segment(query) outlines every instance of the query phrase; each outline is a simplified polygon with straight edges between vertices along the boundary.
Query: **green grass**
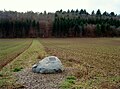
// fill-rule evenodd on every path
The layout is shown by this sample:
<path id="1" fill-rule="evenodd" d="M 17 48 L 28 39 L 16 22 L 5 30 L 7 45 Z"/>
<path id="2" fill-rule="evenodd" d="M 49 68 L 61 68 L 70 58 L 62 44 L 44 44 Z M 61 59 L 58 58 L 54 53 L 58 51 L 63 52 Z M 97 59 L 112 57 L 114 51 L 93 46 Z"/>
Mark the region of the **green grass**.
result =
<path id="1" fill-rule="evenodd" d="M 0 69 L 6 64 L 8 63 L 17 56 L 21 53 L 26 49 L 28 48 L 32 41 L 33 40 L 27 39 L 8 39 L 10 40 L 6 39 L 0 39 Z"/>
<path id="2" fill-rule="evenodd" d="M 29 45 L 30 41 L 28 38 L 28 40 L 20 39 L 0 39 L 0 51 L 1 49 L 0 54 L 0 60 L 5 58 L 9 55 L 17 52 L 18 51 L 19 53 L 19 50 L 24 48 Z"/>
<path id="3" fill-rule="evenodd" d="M 18 72 L 22 70 L 24 68 L 20 67 L 18 68 L 16 68 L 12 71 L 14 72 Z"/>
<path id="4" fill-rule="evenodd" d="M 67 76 L 65 80 L 61 83 L 60 88 L 63 89 L 70 89 L 71 88 L 74 83 L 75 85 L 76 77 L 74 76 Z"/>

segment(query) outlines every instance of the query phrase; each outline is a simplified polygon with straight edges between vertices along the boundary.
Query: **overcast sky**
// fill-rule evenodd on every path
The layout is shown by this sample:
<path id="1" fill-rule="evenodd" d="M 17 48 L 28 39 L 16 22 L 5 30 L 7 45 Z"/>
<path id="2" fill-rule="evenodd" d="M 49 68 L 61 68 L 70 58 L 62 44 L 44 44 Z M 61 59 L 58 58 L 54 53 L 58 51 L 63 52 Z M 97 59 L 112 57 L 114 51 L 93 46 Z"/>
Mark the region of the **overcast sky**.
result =
<path id="1" fill-rule="evenodd" d="M 69 9 L 71 10 L 72 9 L 76 10 L 77 9 L 86 9 L 90 14 L 92 11 L 93 10 L 97 11 L 95 10 L 100 9 L 102 13 L 105 11 L 109 12 L 113 12 L 113 10 L 116 14 L 120 14 L 120 0 L 0 0 L 0 10 L 10 10 L 22 12 L 31 11 L 31 10 L 35 12 L 43 12 L 45 10 L 48 12 L 56 12 L 54 11 L 62 9 L 66 11 Z"/>

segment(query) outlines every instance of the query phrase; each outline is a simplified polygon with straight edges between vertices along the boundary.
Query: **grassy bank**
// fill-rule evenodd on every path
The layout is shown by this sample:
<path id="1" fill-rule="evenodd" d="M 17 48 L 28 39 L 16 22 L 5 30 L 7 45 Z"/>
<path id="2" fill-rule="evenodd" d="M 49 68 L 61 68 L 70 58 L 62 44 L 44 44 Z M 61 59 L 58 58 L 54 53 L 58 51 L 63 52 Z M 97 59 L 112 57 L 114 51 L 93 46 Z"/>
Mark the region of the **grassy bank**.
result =
<path id="1" fill-rule="evenodd" d="M 9 88 L 15 86 L 14 81 L 15 83 L 15 80 L 13 76 L 14 74 L 14 72 L 16 72 L 26 68 L 31 68 L 32 65 L 38 61 L 38 58 L 41 58 L 45 56 L 46 54 L 46 52 L 45 52 L 43 47 L 40 43 L 39 41 L 35 40 L 34 39 L 30 47 L 20 55 L 14 59 L 11 63 L 7 64 L 0 72 L 0 86 L 2 87 L 6 86 L 5 87 L 7 86 Z"/>

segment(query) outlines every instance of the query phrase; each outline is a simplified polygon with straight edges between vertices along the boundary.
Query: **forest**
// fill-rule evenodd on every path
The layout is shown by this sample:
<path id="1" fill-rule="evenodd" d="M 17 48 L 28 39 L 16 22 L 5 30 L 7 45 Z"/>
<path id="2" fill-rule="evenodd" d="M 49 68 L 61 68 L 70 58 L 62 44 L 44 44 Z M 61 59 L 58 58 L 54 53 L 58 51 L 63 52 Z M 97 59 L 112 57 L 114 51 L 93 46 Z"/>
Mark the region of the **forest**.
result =
<path id="1" fill-rule="evenodd" d="M 118 15 L 113 12 L 108 13 L 108 12 L 101 13 L 100 9 L 98 9 L 95 13 L 94 9 L 91 13 L 88 13 L 85 9 L 77 10 L 79 9 L 73 10 L 63 11 L 62 9 L 58 11 L 57 11 L 54 13 L 48 13 L 45 11 L 42 13 L 30 11 L 26 12 L 9 11 L 3 10 L 5 11 L 0 11 L 0 38 L 34 38 L 41 37 L 45 38 L 52 37 L 63 37 L 61 38 L 68 37 L 120 37 L 120 15 Z"/>

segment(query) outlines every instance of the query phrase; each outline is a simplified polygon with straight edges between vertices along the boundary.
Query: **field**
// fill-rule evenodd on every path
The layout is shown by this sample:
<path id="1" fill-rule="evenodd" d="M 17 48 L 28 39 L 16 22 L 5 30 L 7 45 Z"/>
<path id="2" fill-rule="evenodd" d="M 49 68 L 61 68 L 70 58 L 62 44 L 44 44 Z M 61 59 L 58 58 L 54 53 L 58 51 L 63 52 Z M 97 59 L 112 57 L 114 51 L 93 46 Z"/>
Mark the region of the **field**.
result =
<path id="1" fill-rule="evenodd" d="M 101 89 L 105 88 L 109 89 L 113 89 L 117 86 L 120 85 L 120 39 L 118 38 L 110 38 L 112 39 L 106 38 L 83 38 L 79 39 L 79 38 L 74 39 L 75 38 L 71 39 L 44 39 L 39 41 L 44 45 L 45 49 L 46 47 L 46 51 L 49 54 L 58 56 L 61 60 L 65 67 L 70 67 L 75 68 L 72 75 L 74 75 L 78 79 L 76 83 L 72 86 L 74 87 L 78 87 L 78 89 L 82 88 L 83 89 L 89 89 L 89 88 L 93 89 L 93 88 L 97 89 L 101 88 Z"/>
<path id="2" fill-rule="evenodd" d="M 69 69 L 68 74 L 61 82 L 59 85 L 61 89 L 71 89 L 69 88 L 76 89 L 119 89 L 120 87 L 120 38 L 51 38 L 47 39 L 1 39 L 0 42 L 0 68 L 2 68 L 0 72 L 0 88 L 10 88 L 14 87 L 10 85 L 16 84 L 15 83 L 15 78 L 14 74 L 17 72 L 18 73 L 24 70 L 24 69 L 31 68 L 31 66 L 39 60 L 40 60 L 44 57 L 50 55 L 54 55 L 58 57 L 62 62 L 65 68 L 65 70 Z M 72 78 L 73 80 L 70 79 Z M 66 80 L 69 79 L 71 80 Z"/>
<path id="3" fill-rule="evenodd" d="M 20 40 L 16 39 L 10 39 L 12 40 L 8 39 L 3 39 L 5 40 L 1 39 L 0 40 L 0 69 L 13 59 L 21 53 L 30 46 L 30 45 L 32 41 L 33 40 L 28 40 L 18 39 Z"/>

